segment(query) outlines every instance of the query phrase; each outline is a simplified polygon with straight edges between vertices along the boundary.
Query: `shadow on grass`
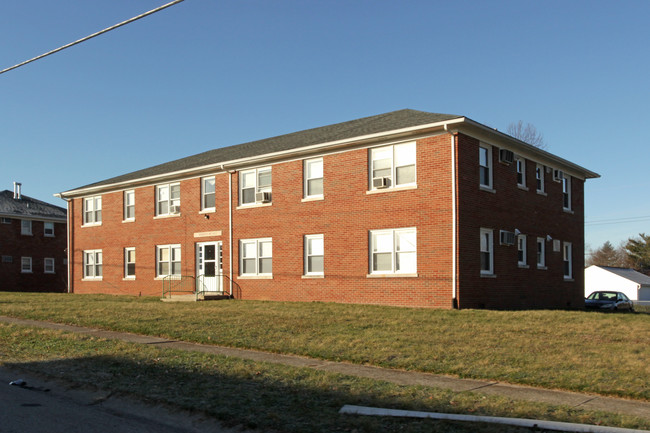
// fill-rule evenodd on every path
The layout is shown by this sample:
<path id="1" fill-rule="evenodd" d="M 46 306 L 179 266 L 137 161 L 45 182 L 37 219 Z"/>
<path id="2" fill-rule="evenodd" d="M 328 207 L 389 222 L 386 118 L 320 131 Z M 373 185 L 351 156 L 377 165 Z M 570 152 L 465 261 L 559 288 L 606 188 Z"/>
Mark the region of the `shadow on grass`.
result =
<path id="1" fill-rule="evenodd" d="M 337 412 L 346 404 L 430 411 L 469 413 L 476 402 L 454 402 L 454 395 L 449 391 L 418 388 L 402 388 L 379 382 L 305 369 L 290 369 L 285 366 L 266 365 L 238 359 L 179 353 L 144 359 L 103 355 L 50 361 L 5 364 L 8 368 L 38 373 L 64 381 L 71 385 L 110 390 L 119 395 L 128 395 L 150 403 L 206 414 L 217 419 L 227 426 L 240 426 L 268 431 L 305 432 L 398 432 L 529 432 L 532 430 L 499 425 L 459 423 L 443 421 L 383 418 L 341 415 Z"/>

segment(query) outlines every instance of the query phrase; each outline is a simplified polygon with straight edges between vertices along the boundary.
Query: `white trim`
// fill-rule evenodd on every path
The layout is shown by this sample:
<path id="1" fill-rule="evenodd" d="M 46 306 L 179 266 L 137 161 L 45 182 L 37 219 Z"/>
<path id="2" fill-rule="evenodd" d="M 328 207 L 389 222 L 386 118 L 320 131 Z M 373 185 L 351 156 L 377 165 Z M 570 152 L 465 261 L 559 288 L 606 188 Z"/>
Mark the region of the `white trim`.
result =
<path id="1" fill-rule="evenodd" d="M 92 250 L 82 250 L 82 280 L 93 280 L 95 281 L 103 279 L 103 254 L 102 249 L 96 249 Z M 87 266 L 91 266 L 93 271 L 92 270 L 92 275 L 88 275 L 86 271 Z M 92 255 L 93 261 L 91 264 L 86 261 L 87 255 Z M 97 276 L 97 267 L 101 265 L 101 275 Z M 101 260 L 97 260 L 99 256 Z"/>
<path id="2" fill-rule="evenodd" d="M 417 227 L 406 227 L 404 228 L 379 229 L 368 231 L 369 255 L 369 270 L 368 275 L 378 276 L 389 275 L 395 275 L 397 276 L 417 274 L 417 257 L 418 253 L 417 244 Z M 411 245 L 413 250 L 405 249 L 400 250 L 398 243 L 400 234 L 412 234 L 415 245 Z M 400 254 L 414 254 L 412 266 L 405 270 L 398 270 L 398 261 Z M 375 257 L 380 254 L 390 254 L 390 270 L 386 269 L 375 269 L 378 263 L 375 261 Z M 390 245 L 386 245 L 386 238 L 381 244 L 378 241 L 379 236 L 390 237 Z M 407 242 L 409 238 L 404 238 Z"/>
<path id="3" fill-rule="evenodd" d="M 21 269 L 21 273 L 33 273 L 33 262 L 32 257 L 25 256 L 21 256 L 21 265 L 20 263 Z M 24 260 L 28 259 L 29 269 L 25 269 L 23 265 L 24 265 Z"/>
<path id="4" fill-rule="evenodd" d="M 527 246 L 527 236 L 524 234 L 518 234 L 517 237 L 517 245 L 518 261 L 517 263 L 520 268 L 528 267 Z M 519 260 L 519 252 L 523 252 L 522 259 L 524 260 Z"/>
<path id="5" fill-rule="evenodd" d="M 45 237 L 51 237 L 51 238 L 55 237 L 55 223 L 52 221 L 43 221 L 44 238 Z M 51 230 L 52 228 L 52 233 L 50 234 L 47 233 L 47 227 L 46 229 L 47 224 L 51 224 L 52 225 Z"/>
<path id="6" fill-rule="evenodd" d="M 480 228 L 480 242 L 479 246 L 480 258 L 481 259 L 479 263 L 480 271 L 481 276 L 494 276 L 494 255 L 495 251 L 494 244 L 494 233 L 493 229 L 484 228 Z M 488 259 L 489 257 L 488 269 L 483 269 L 482 263 L 482 259 L 481 255 L 486 253 L 489 254 Z M 485 248 L 483 248 L 484 240 L 485 238 Z M 487 235 L 487 238 L 483 237 Z"/>
<path id="7" fill-rule="evenodd" d="M 200 213 L 207 213 L 216 211 L 216 175 L 206 176 L 200 178 Z M 205 187 L 205 181 L 207 181 L 211 179 L 213 183 L 213 187 L 214 191 L 210 194 L 214 195 L 214 206 L 210 207 L 204 207 L 205 203 L 205 194 L 206 196 Z"/>
<path id="8" fill-rule="evenodd" d="M 537 269 L 545 270 L 547 269 L 546 264 L 546 247 L 545 245 L 546 239 L 542 237 L 538 237 L 536 243 L 536 265 Z M 539 248 L 541 244 L 541 255 Z"/>
<path id="9" fill-rule="evenodd" d="M 303 165 L 303 201 L 308 200 L 322 200 L 324 197 L 324 157 L 319 157 L 317 158 L 305 159 Z M 319 194 L 309 194 L 308 192 L 309 188 L 308 184 L 310 180 L 317 180 L 320 179 L 322 183 L 321 187 L 322 187 L 323 192 Z M 321 177 L 309 177 L 309 167 L 310 163 L 315 163 L 320 161 Z"/>
<path id="10" fill-rule="evenodd" d="M 493 147 L 487 143 L 479 142 L 479 156 L 478 160 L 479 172 L 479 188 L 492 192 L 494 192 L 493 183 L 493 173 L 494 169 L 493 158 Z M 487 179 L 487 183 L 483 183 L 481 172 L 482 167 L 486 169 L 488 173 Z M 486 151 L 486 165 L 481 165 L 481 151 L 482 149 Z"/>
<path id="11" fill-rule="evenodd" d="M 158 278 L 162 279 L 167 276 L 182 275 L 182 251 L 181 244 L 166 244 L 164 245 L 156 245 L 155 254 L 155 275 L 158 280 Z M 168 260 L 164 262 L 160 261 L 160 251 L 167 248 L 169 256 Z M 168 273 L 164 274 L 160 272 L 160 263 L 167 263 L 169 266 Z M 180 268 L 178 273 L 173 273 L 173 263 L 179 263 Z M 173 255 L 173 249 L 178 249 L 179 257 L 175 262 Z"/>
<path id="12" fill-rule="evenodd" d="M 25 219 L 21 219 L 21 229 L 20 234 L 23 236 L 33 236 L 33 220 Z M 25 223 L 29 223 L 28 228 L 28 230 L 25 230 L 24 222 Z"/>
<path id="13" fill-rule="evenodd" d="M 48 257 L 44 258 L 44 274 L 55 274 L 55 259 L 53 258 Z M 51 261 L 52 269 L 51 271 L 48 271 L 47 267 L 48 261 Z"/>
<path id="14" fill-rule="evenodd" d="M 565 281 L 573 281 L 574 276 L 573 271 L 574 271 L 573 266 L 573 250 L 571 242 L 563 242 L 562 250 L 563 256 L 563 276 Z M 565 268 L 567 262 L 568 264 L 568 275 Z"/>
<path id="15" fill-rule="evenodd" d="M 136 249 L 135 247 L 125 247 L 123 251 L 123 279 L 126 280 L 135 280 L 136 278 L 135 269 L 133 275 L 128 275 L 128 265 L 132 263 L 135 267 L 136 263 L 137 258 L 132 262 L 128 262 L 128 252 L 133 251 L 135 255 Z"/>
<path id="16" fill-rule="evenodd" d="M 182 201 L 180 181 L 178 182 L 173 182 L 155 185 L 154 192 L 154 218 L 163 217 L 180 216 L 181 212 L 176 213 L 172 213 L 172 206 L 181 206 Z M 178 198 L 174 199 L 172 196 L 172 187 L 174 187 L 178 185 Z M 160 192 L 163 188 L 167 188 L 167 199 L 160 199 Z M 161 212 L 159 208 L 160 203 L 167 203 L 167 212 Z M 174 204 L 176 202 L 179 204 Z"/>
<path id="17" fill-rule="evenodd" d="M 273 174 L 272 165 L 238 171 L 238 208 L 249 207 L 272 204 L 272 197 L 270 203 L 258 203 L 255 199 L 256 193 L 268 192 L 272 194 L 272 180 Z M 244 176 L 252 173 L 254 176 L 254 185 L 246 187 L 247 190 L 253 189 L 253 201 L 244 203 L 243 200 L 243 192 L 244 188 L 243 181 Z M 267 171 L 271 174 L 271 184 L 268 186 L 260 187 L 259 182 L 260 174 Z"/>
<path id="18" fill-rule="evenodd" d="M 123 222 L 130 222 L 135 221 L 135 189 L 131 189 L 122 191 L 123 197 Z M 127 217 L 127 209 L 132 205 L 134 215 L 131 217 Z M 128 204 L 128 198 L 129 194 L 132 194 L 133 200 L 133 204 Z"/>
<path id="19" fill-rule="evenodd" d="M 417 187 L 417 141 L 413 140 L 409 140 L 404 142 L 382 146 L 372 147 L 368 149 L 368 174 L 369 178 L 368 185 L 368 191 L 375 191 L 379 190 L 383 191 L 407 187 Z M 375 162 L 381 160 L 389 158 L 376 158 L 375 154 L 383 151 L 390 154 L 390 166 L 379 170 L 390 170 L 390 174 L 375 176 Z M 412 156 L 409 151 L 409 156 L 413 157 L 413 164 L 403 164 L 399 166 L 397 162 L 398 156 L 398 147 L 407 146 L 412 147 Z M 397 184 L 397 171 L 398 167 L 408 167 L 413 165 L 413 181 Z M 390 179 L 390 185 L 382 188 L 378 188 L 373 185 L 373 179 L 383 177 Z"/>
<path id="20" fill-rule="evenodd" d="M 324 234 L 314 234 L 310 235 L 303 235 L 303 276 L 324 276 L 325 245 L 324 240 Z M 322 257 L 323 261 L 323 271 L 309 271 L 309 257 Z M 320 240 L 322 244 L 322 254 L 309 254 L 309 247 L 310 241 L 314 240 Z"/>
<path id="21" fill-rule="evenodd" d="M 92 195 L 94 196 L 82 197 L 82 227 L 96 226 L 100 226 L 102 224 L 103 214 L 103 202 L 102 195 Z M 87 204 L 88 202 L 92 203 L 92 208 L 88 211 Z M 88 214 L 93 217 L 87 220 L 86 216 Z M 98 203 L 99 207 L 96 207 Z M 99 212 L 99 218 L 97 213 Z"/>
<path id="22" fill-rule="evenodd" d="M 271 269 L 273 266 L 273 245 L 271 237 L 265 238 L 239 239 L 239 278 L 246 277 L 272 277 L 273 271 L 264 273 L 260 272 L 260 260 L 265 259 L 271 259 Z M 254 259 L 255 267 L 254 272 L 244 273 L 244 261 L 245 259 L 249 260 Z M 255 245 L 255 256 L 244 257 L 245 251 L 244 245 Z M 261 243 L 269 243 L 271 248 L 271 255 L 262 256 L 261 251 Z"/>

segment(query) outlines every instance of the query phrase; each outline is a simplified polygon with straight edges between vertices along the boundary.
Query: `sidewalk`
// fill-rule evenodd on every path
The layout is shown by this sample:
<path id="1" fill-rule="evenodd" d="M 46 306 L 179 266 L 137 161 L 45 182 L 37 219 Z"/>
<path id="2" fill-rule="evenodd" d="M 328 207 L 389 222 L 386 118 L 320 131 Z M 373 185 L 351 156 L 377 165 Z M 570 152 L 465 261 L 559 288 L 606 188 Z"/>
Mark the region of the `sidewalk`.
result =
<path id="1" fill-rule="evenodd" d="M 173 349 L 236 357 L 256 361 L 275 363 L 298 367 L 303 367 L 390 382 L 400 385 L 419 385 L 447 389 L 457 392 L 470 392 L 504 396 L 508 398 L 575 407 L 590 410 L 599 410 L 636 416 L 650 419 L 650 402 L 637 401 L 586 394 L 506 384 L 493 381 L 462 379 L 425 373 L 413 372 L 321 360 L 292 355 L 285 355 L 256 351 L 184 342 L 155 337 L 38 321 L 0 316 L 0 322 L 92 335 L 96 337 Z"/>

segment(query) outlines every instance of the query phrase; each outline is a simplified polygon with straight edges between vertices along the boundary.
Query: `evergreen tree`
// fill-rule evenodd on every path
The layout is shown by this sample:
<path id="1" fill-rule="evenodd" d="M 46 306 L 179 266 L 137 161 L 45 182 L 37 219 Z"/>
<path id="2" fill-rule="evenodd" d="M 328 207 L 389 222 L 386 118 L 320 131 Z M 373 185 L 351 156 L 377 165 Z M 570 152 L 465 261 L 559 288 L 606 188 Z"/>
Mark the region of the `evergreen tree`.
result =
<path id="1" fill-rule="evenodd" d="M 641 233 L 638 238 L 630 238 L 626 244 L 625 249 L 633 267 L 640 272 L 645 273 L 650 272 L 650 235 L 646 235 L 645 233 Z"/>

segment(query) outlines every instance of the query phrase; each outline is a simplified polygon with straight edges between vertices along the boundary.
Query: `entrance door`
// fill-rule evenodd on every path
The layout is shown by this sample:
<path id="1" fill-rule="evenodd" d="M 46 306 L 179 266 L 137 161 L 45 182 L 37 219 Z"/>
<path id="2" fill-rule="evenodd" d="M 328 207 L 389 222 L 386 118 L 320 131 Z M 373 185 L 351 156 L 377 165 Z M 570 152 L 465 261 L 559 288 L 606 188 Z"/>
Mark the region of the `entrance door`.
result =
<path id="1" fill-rule="evenodd" d="M 197 291 L 204 292 L 222 292 L 223 288 L 222 283 L 222 242 L 207 242 L 205 243 L 197 243 L 196 257 L 197 269 Z"/>

